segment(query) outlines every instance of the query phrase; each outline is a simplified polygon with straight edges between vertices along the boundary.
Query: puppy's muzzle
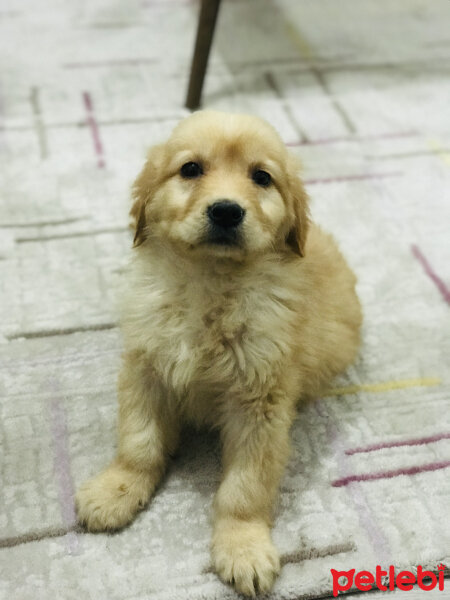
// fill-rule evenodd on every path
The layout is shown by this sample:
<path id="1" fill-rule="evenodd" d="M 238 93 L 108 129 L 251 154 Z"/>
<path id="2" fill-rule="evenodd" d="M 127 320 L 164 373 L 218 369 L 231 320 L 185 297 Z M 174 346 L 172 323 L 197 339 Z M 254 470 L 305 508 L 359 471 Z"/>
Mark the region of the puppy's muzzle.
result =
<path id="1" fill-rule="evenodd" d="M 239 234 L 238 229 L 243 220 L 245 215 L 245 211 L 238 203 L 228 200 L 222 200 L 214 203 L 207 208 L 207 213 L 209 224 L 208 241 L 214 243 L 226 245 L 236 245 L 239 241 Z"/>

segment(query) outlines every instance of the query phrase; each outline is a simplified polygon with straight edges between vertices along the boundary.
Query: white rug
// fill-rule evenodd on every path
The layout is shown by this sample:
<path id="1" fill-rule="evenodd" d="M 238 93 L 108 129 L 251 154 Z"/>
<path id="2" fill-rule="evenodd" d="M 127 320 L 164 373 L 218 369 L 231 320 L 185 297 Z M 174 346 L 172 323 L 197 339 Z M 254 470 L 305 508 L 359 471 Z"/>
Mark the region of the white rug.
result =
<path id="1" fill-rule="evenodd" d="M 114 309 L 115 286 L 131 245 L 127 222 L 129 187 L 142 162 L 146 147 L 162 139 L 181 116 L 197 15 L 197 4 L 181 0 L 4 1 L 0 7 L 0 416 L 0 598 L 11 600 L 107 600 L 216 600 L 237 597 L 209 569 L 210 504 L 221 473 L 216 437 L 189 434 L 156 497 L 131 527 L 116 535 L 89 535 L 76 531 L 73 490 L 114 456 L 115 384 L 121 345 Z M 303 159 L 314 219 L 333 232 L 356 273 L 365 315 L 363 346 L 357 364 L 334 385 L 330 395 L 301 408 L 293 434 L 295 450 L 282 484 L 274 535 L 285 565 L 271 597 L 278 600 L 320 596 L 332 593 L 331 568 L 342 570 L 395 566 L 399 570 L 450 564 L 450 179 L 449 48 L 450 6 L 446 0 L 340 0 L 224 0 L 203 105 L 254 113 L 269 119 Z"/>

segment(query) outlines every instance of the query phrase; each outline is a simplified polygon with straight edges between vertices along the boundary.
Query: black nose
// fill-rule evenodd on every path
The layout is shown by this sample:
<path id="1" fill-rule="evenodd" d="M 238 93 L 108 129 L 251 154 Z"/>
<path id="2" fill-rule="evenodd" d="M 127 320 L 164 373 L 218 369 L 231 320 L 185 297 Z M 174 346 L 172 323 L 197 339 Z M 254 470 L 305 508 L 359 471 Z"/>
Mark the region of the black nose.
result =
<path id="1" fill-rule="evenodd" d="M 209 219 L 216 225 L 226 228 L 236 227 L 242 220 L 245 214 L 245 210 L 237 203 L 227 200 L 226 200 L 216 202 L 207 208 L 207 212 Z"/>

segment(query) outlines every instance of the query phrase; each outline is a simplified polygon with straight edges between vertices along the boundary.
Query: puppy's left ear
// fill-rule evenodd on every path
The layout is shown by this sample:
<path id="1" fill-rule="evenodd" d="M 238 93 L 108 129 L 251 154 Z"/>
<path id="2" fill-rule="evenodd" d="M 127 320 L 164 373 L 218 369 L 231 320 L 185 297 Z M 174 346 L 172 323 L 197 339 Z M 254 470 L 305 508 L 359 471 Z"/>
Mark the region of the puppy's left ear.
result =
<path id="1" fill-rule="evenodd" d="M 132 218 L 132 225 L 135 230 L 135 234 L 133 244 L 134 247 L 139 246 L 147 237 L 149 225 L 147 215 L 147 208 L 158 186 L 161 172 L 161 167 L 163 160 L 163 155 L 164 145 L 159 145 L 151 148 L 148 154 L 146 162 L 142 170 L 136 179 L 132 187 L 132 192 L 133 204 L 130 210 L 130 215 Z"/>
<path id="2" fill-rule="evenodd" d="M 290 154 L 288 159 L 287 170 L 287 175 L 289 202 L 292 208 L 291 221 L 291 225 L 286 240 L 287 245 L 291 247 L 294 252 L 303 257 L 307 234 L 309 226 L 309 218 L 308 197 L 299 174 L 301 166 L 300 162 L 295 156 Z"/>

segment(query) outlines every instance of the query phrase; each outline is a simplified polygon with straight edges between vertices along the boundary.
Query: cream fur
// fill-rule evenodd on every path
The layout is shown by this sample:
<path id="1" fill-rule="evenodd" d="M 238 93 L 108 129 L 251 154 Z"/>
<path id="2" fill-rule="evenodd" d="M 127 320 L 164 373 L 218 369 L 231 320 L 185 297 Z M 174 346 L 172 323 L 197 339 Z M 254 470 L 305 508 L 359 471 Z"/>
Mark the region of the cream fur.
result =
<path id="1" fill-rule="evenodd" d="M 299 398 L 319 394 L 328 381 L 353 361 L 358 348 L 361 311 L 354 287 L 355 279 L 331 237 L 309 222 L 306 196 L 297 173 L 298 164 L 287 152 L 276 132 L 266 123 L 254 117 L 200 111 L 180 124 L 166 144 L 153 149 L 134 187 L 135 248 L 127 277 L 122 306 L 122 327 L 126 349 L 119 384 L 119 447 L 116 459 L 105 471 L 85 484 L 76 495 L 79 519 L 92 531 L 117 529 L 127 524 L 148 501 L 163 474 L 167 456 L 175 450 L 182 422 L 220 429 L 223 448 L 223 478 L 215 499 L 212 556 L 216 571 L 226 581 L 232 582 L 238 591 L 248 595 L 269 591 L 279 569 L 279 558 L 269 535 L 273 504 L 289 453 L 289 432 Z M 216 246 L 205 242 L 206 206 L 223 197 L 239 202 L 246 210 L 242 240 L 238 247 Z M 185 180 L 178 174 L 182 163 L 195 160 L 202 163 L 205 172 L 196 180 Z M 267 188 L 258 187 L 249 175 L 255 167 L 269 170 L 274 182 Z"/>

